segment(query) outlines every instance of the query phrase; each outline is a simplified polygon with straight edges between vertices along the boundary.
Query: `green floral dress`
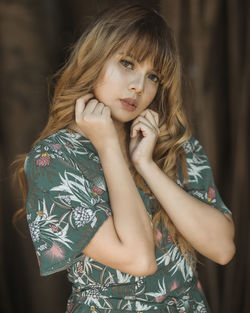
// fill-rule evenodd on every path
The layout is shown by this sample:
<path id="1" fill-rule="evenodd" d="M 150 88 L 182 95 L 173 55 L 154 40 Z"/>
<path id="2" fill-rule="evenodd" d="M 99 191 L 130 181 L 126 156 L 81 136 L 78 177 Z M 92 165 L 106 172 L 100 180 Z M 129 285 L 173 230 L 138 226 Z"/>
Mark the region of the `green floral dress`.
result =
<path id="1" fill-rule="evenodd" d="M 171 239 L 163 225 L 158 229 L 157 238 L 162 250 L 155 248 L 158 269 L 154 275 L 140 277 L 130 275 L 101 264 L 86 256 L 82 252 L 101 225 L 112 215 L 107 187 L 100 160 L 97 151 L 90 141 L 86 138 L 68 128 L 63 128 L 34 145 L 28 154 L 25 163 L 25 170 L 28 186 L 28 193 L 26 205 L 27 219 L 31 236 L 35 249 L 42 277 L 67 269 L 69 279 L 72 284 L 72 292 L 68 300 L 66 313 L 96 312 L 105 313 L 134 312 L 205 313 L 211 313 L 196 273 L 192 269 Z M 222 201 L 214 183 L 212 172 L 205 152 L 197 140 L 192 137 L 183 146 L 185 150 L 188 167 L 189 179 L 188 184 L 183 184 L 183 180 L 180 174 L 177 180 L 177 184 L 193 196 L 225 213 L 231 213 Z M 150 217 L 158 200 L 138 189 Z"/>

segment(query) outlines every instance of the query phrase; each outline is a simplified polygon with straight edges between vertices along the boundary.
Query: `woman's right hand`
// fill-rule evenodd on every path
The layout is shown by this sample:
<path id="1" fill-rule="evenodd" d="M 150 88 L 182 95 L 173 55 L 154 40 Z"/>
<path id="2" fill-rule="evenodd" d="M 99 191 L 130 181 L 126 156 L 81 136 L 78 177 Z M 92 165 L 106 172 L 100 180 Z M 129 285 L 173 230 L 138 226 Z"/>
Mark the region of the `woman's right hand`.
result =
<path id="1" fill-rule="evenodd" d="M 75 120 L 77 125 L 83 132 L 95 147 L 98 151 L 114 143 L 116 144 L 118 141 L 118 136 L 113 121 L 111 117 L 111 112 L 109 107 L 102 103 L 97 100 L 91 92 L 81 97 L 76 100 L 75 113 Z"/>

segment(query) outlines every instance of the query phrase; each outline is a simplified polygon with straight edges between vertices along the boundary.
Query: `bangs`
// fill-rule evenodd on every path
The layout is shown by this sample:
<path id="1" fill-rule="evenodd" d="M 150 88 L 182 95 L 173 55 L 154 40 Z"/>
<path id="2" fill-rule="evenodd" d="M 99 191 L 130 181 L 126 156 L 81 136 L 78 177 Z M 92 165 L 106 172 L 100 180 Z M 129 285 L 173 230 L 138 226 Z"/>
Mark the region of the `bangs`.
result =
<path id="1" fill-rule="evenodd" d="M 166 81 L 168 75 L 171 70 L 171 64 L 172 66 L 174 61 L 172 55 L 168 46 L 166 42 L 165 43 L 163 38 L 156 37 L 154 33 L 144 32 L 144 33 L 138 31 L 131 35 L 128 32 L 126 38 L 123 37 L 122 43 L 120 44 L 119 48 L 123 47 L 124 54 L 129 56 L 136 60 L 139 63 L 146 61 L 144 60 L 148 60 L 152 63 L 155 70 L 160 76 L 160 81 L 162 82 Z"/>

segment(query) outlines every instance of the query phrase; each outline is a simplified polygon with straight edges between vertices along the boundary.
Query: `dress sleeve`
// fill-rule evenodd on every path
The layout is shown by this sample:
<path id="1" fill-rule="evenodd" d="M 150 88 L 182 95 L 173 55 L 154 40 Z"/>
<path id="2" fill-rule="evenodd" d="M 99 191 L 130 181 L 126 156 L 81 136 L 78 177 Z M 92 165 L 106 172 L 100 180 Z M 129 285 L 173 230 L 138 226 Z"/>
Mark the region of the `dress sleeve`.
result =
<path id="1" fill-rule="evenodd" d="M 196 198 L 206 203 L 219 210 L 223 213 L 232 214 L 231 212 L 224 203 L 215 184 L 213 175 L 211 167 L 208 158 L 204 149 L 201 145 L 198 140 L 192 137 L 184 143 L 183 147 L 185 151 L 187 164 L 188 174 L 189 178 L 187 182 L 184 182 L 183 176 L 179 174 L 179 177 L 176 182 L 190 194 Z"/>
<path id="2" fill-rule="evenodd" d="M 27 219 L 31 236 L 39 263 L 41 276 L 48 275 L 65 269 L 75 262 L 83 257 L 82 251 L 87 245 L 98 229 L 112 213 L 108 193 L 105 188 L 104 176 L 97 173 L 90 178 L 83 174 L 85 168 L 79 169 L 77 163 L 74 162 L 66 150 L 62 150 L 58 151 L 45 144 L 37 144 L 35 150 L 33 147 L 26 158 L 24 167 L 28 186 L 28 193 L 26 203 L 26 207 Z M 83 155 L 81 158 L 86 158 L 85 166 L 89 169 L 88 163 L 92 161 Z"/>

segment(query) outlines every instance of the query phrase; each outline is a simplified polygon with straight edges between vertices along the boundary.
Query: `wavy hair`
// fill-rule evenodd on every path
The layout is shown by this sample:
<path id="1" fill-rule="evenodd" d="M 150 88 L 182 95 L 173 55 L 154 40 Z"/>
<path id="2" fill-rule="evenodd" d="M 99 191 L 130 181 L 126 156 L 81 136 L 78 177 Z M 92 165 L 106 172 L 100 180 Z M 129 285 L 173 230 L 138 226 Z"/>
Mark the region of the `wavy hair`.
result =
<path id="1" fill-rule="evenodd" d="M 131 55 L 140 63 L 149 57 L 152 62 L 160 74 L 161 81 L 156 95 L 149 108 L 159 113 L 159 123 L 160 133 L 153 154 L 153 159 L 156 163 L 172 180 L 177 181 L 177 169 L 181 168 L 184 179 L 188 179 L 186 159 L 183 144 L 191 135 L 190 128 L 183 108 L 181 92 L 182 71 L 179 54 L 173 32 L 160 14 L 153 10 L 139 5 L 132 5 L 127 4 L 113 7 L 102 11 L 88 27 L 76 43 L 70 49 L 70 53 L 66 62 L 52 77 L 56 82 L 50 106 L 48 121 L 45 127 L 32 145 L 56 132 L 60 129 L 68 126 L 74 119 L 75 101 L 83 95 L 92 92 L 100 72 L 106 60 L 114 54 L 120 47 L 125 47 L 125 53 Z M 195 251 L 191 245 L 177 229 L 165 210 L 158 201 L 157 207 L 153 214 L 153 226 L 155 237 L 158 226 L 162 227 L 164 223 L 172 240 L 177 245 L 187 261 L 193 268 L 197 261 Z M 14 173 L 14 179 L 18 179 L 23 199 L 23 207 L 14 214 L 13 221 L 15 225 L 19 217 L 24 216 L 27 194 L 27 186 L 24 169 L 24 162 L 27 154 L 19 154 L 11 165 L 15 168 Z M 148 187 L 143 179 L 131 164 L 130 170 L 137 186 L 153 196 L 152 192 Z M 132 121 L 125 123 L 127 146 L 129 142 L 129 132 Z M 154 243 L 160 248 L 157 239 Z"/>

